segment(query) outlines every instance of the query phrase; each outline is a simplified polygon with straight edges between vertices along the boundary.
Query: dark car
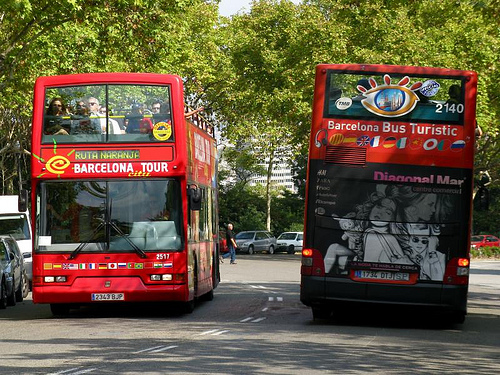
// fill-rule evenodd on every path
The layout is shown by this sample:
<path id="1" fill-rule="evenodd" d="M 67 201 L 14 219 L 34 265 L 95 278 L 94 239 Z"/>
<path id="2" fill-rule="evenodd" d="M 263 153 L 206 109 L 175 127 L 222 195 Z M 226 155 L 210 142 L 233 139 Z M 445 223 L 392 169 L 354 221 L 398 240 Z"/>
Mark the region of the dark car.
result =
<path id="1" fill-rule="evenodd" d="M 268 252 L 269 254 L 273 254 L 276 247 L 276 239 L 270 232 L 264 231 L 245 231 L 238 233 L 235 237 L 235 241 L 237 245 L 237 250 L 251 254 L 258 251 L 261 252 Z"/>
<path id="2" fill-rule="evenodd" d="M 15 240 L 9 236 L 0 236 L 0 309 L 5 309 L 7 305 L 14 306 L 17 302 L 21 302 L 24 297 L 24 292 L 23 288 L 25 285 L 24 279 L 26 274 L 24 267 L 24 259 Z"/>
<path id="3" fill-rule="evenodd" d="M 473 235 L 471 238 L 471 244 L 472 248 L 493 247 L 500 247 L 500 240 L 498 237 L 491 235 Z"/>

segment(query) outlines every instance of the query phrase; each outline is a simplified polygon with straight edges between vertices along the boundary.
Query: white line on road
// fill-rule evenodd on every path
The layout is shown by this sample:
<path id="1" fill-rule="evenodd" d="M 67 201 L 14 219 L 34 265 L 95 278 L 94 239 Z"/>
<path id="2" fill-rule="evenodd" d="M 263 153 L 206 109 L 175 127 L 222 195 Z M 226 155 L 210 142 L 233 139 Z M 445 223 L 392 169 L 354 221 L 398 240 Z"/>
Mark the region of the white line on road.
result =
<path id="1" fill-rule="evenodd" d="M 162 348 L 151 351 L 151 353 L 156 353 L 168 350 L 179 347 L 174 345 L 172 346 L 162 347 Z"/>
<path id="2" fill-rule="evenodd" d="M 274 297 L 268 297 L 268 299 L 270 302 L 274 301 Z"/>
<path id="3" fill-rule="evenodd" d="M 213 330 L 206 331 L 202 333 L 198 334 L 201 335 L 206 335 L 211 334 L 220 330 L 216 329 L 213 329 Z"/>
<path id="4" fill-rule="evenodd" d="M 221 335 L 225 333 L 229 332 L 229 330 L 222 330 L 224 331 L 217 332 L 212 334 L 212 336 L 216 336 Z"/>
<path id="5" fill-rule="evenodd" d="M 284 301 L 283 300 L 283 297 L 277 297 L 277 301 L 280 302 Z"/>
<path id="6" fill-rule="evenodd" d="M 266 307 L 261 310 L 264 312 L 268 310 L 268 307 Z"/>
<path id="7" fill-rule="evenodd" d="M 82 367 L 76 367 L 78 368 L 74 368 L 58 372 L 54 373 L 50 373 L 49 375 L 58 375 L 67 374 L 76 375 L 88 373 L 94 371 L 98 369 L 96 368 L 92 368 L 80 370 L 78 370 Z"/>
<path id="8" fill-rule="evenodd" d="M 149 348 L 134 352 L 133 354 L 137 354 L 153 350 L 160 348 L 164 347 L 162 346 L 164 345 L 159 345 L 161 346 L 157 346 Z"/>
<path id="9" fill-rule="evenodd" d="M 246 322 L 255 318 L 251 317 L 248 317 L 242 320 L 239 321 L 241 322 Z"/>
<path id="10" fill-rule="evenodd" d="M 257 319 L 250 321 L 253 323 L 257 323 L 262 321 L 266 319 L 266 317 L 260 317 L 262 318 L 257 318 Z"/>

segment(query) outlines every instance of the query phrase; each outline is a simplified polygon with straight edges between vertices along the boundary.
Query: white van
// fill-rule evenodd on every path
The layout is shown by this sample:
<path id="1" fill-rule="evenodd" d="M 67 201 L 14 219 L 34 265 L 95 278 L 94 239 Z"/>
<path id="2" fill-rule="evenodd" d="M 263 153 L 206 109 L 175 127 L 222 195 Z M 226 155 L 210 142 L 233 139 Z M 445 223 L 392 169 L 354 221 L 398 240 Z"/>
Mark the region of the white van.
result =
<path id="1" fill-rule="evenodd" d="M 18 195 L 4 195 L 0 197 L 0 235 L 10 235 L 15 239 L 23 255 L 25 267 L 30 285 L 32 281 L 32 247 L 33 243 L 32 228 L 30 222 L 30 218 L 28 210 L 19 213 L 18 206 Z"/>

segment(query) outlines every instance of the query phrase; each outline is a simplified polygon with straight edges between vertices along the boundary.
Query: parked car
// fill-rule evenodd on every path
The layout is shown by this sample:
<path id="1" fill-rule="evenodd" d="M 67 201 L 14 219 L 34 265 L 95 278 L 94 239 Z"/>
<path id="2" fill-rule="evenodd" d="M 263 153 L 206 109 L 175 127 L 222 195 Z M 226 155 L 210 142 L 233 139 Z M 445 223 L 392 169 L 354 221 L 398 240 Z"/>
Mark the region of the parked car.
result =
<path id="1" fill-rule="evenodd" d="M 9 236 L 0 236 L 0 309 L 5 309 L 7 305 L 14 306 L 16 302 L 20 302 L 24 299 L 23 290 L 25 273 L 24 264 L 24 259 L 15 240 Z"/>
<path id="2" fill-rule="evenodd" d="M 24 258 L 27 277 L 28 281 L 31 287 L 32 277 L 32 230 L 30 222 L 30 216 L 28 210 L 21 212 L 18 209 L 18 201 L 19 197 L 16 195 L 6 195 L 4 196 L 0 196 L 0 235 L 10 235 L 15 239 Z"/>
<path id="3" fill-rule="evenodd" d="M 283 232 L 277 239 L 277 246 L 275 250 L 277 252 L 281 251 L 285 251 L 291 255 L 297 251 L 302 251 L 303 245 L 303 232 Z"/>
<path id="4" fill-rule="evenodd" d="M 472 248 L 491 247 L 500 247 L 500 240 L 498 237 L 491 235 L 473 235 L 471 238 L 471 244 Z"/>
<path id="5" fill-rule="evenodd" d="M 237 250 L 251 254 L 258 251 L 263 252 L 267 251 L 269 254 L 273 254 L 276 248 L 276 238 L 270 233 L 266 231 L 245 231 L 239 233 L 235 236 L 235 240 L 237 245 Z"/>

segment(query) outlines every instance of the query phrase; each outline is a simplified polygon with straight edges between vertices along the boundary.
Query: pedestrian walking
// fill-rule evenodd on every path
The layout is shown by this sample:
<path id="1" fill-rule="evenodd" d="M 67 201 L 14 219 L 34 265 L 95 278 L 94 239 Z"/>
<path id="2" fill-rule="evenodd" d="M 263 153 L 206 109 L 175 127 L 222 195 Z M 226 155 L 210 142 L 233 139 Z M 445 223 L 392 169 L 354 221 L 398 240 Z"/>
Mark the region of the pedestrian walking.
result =
<path id="1" fill-rule="evenodd" d="M 233 224 L 229 223 L 227 226 L 226 235 L 227 247 L 228 245 L 229 252 L 223 255 L 224 259 L 230 256 L 230 264 L 236 264 L 236 248 L 237 246 L 234 238 L 233 229 Z"/>

